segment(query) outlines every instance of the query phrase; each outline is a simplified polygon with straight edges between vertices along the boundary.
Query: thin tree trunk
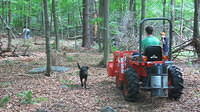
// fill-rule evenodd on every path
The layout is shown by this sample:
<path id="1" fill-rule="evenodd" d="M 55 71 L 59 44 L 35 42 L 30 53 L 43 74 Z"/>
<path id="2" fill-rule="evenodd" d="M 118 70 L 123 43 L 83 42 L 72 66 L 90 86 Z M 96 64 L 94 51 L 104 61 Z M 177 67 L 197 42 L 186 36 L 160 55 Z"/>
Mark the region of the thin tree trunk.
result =
<path id="1" fill-rule="evenodd" d="M 103 5 L 104 3 L 103 7 L 104 5 L 103 11 L 104 9 L 103 13 L 104 11 L 103 15 L 104 21 L 103 25 L 104 27 L 103 31 L 104 43 L 104 55 L 103 60 L 103 64 L 105 67 L 108 61 L 109 51 L 110 51 L 109 48 L 109 43 L 110 45 L 109 39 L 110 41 L 109 36 L 109 0 L 103 0 Z"/>
<path id="2" fill-rule="evenodd" d="M 165 14 L 166 10 L 166 0 L 163 0 L 163 17 L 166 17 L 166 12 Z M 163 32 L 165 32 L 165 21 L 163 21 Z"/>
<path id="3" fill-rule="evenodd" d="M 29 25 L 27 25 L 29 29 L 31 29 L 31 25 L 30 27 L 31 23 L 30 25 L 31 21 L 31 0 L 29 0 L 28 11 L 28 17 L 27 24 Z"/>
<path id="4" fill-rule="evenodd" d="M 175 1 L 173 0 L 171 0 L 171 17 L 172 25 L 174 25 L 174 21 L 175 17 L 174 19 L 175 13 Z"/>
<path id="5" fill-rule="evenodd" d="M 50 50 L 49 37 L 49 27 L 48 12 L 48 5 L 47 0 L 43 0 L 44 9 L 44 13 L 45 25 L 45 31 L 46 45 L 46 49 L 47 63 L 47 71 L 45 75 L 48 76 L 50 76 L 51 68 Z"/>
<path id="6" fill-rule="evenodd" d="M 95 29 L 94 31 L 95 27 L 95 23 L 91 23 L 93 24 L 89 24 L 89 38 L 88 36 L 89 40 L 89 44 L 93 44 L 93 41 L 95 37 Z M 90 21 L 91 20 L 95 18 L 95 1 L 93 0 L 89 0 L 89 5 L 90 3 L 89 8 L 89 14 L 90 12 L 89 16 Z"/>
<path id="7" fill-rule="evenodd" d="M 200 12 L 200 1 L 198 0 L 194 0 L 195 7 L 194 16 L 194 22 L 193 37 L 193 43 L 195 44 L 193 44 L 199 60 L 200 58 L 200 39 L 199 30 L 199 26 Z"/>
<path id="8" fill-rule="evenodd" d="M 97 31 L 98 35 L 97 33 L 98 37 L 97 36 L 98 39 L 99 51 L 100 53 L 103 49 L 102 44 L 102 40 L 101 42 L 102 38 L 102 29 L 103 25 L 102 22 L 98 22 L 98 33 Z M 99 12 L 98 16 L 99 18 L 103 18 L 103 12 L 104 14 L 103 9 L 103 4 L 104 6 L 103 0 L 100 0 L 99 3 L 99 9 L 98 14 Z"/>
<path id="9" fill-rule="evenodd" d="M 180 33 L 181 39 L 183 36 L 183 31 L 184 19 L 183 14 L 184 4 L 184 0 L 182 0 L 181 3 L 181 20 L 180 29 Z"/>
<path id="10" fill-rule="evenodd" d="M 41 26 L 40 28 L 43 34 L 45 31 L 44 18 L 44 8 L 42 8 L 41 11 Z M 43 7 L 43 1 L 41 1 L 41 7 Z"/>
<path id="11" fill-rule="evenodd" d="M 130 0 L 129 5 L 129 10 L 132 11 L 133 11 L 133 1 L 135 0 Z"/>
<path id="12" fill-rule="evenodd" d="M 90 48 L 89 32 L 89 0 L 83 0 L 83 38 L 82 47 L 85 47 Z"/>
<path id="13" fill-rule="evenodd" d="M 1 0 L 2 4 L 2 18 L 4 18 L 4 0 Z M 3 23 L 2 28 L 3 26 L 2 30 L 4 31 L 4 27 L 5 27 Z"/>
<path id="14" fill-rule="evenodd" d="M 10 26 L 11 20 L 11 1 L 10 0 L 6 2 L 9 2 L 7 3 L 8 5 L 8 23 L 6 24 L 10 25 L 8 27 Z M 11 33 L 9 28 L 8 33 L 8 43 L 7 50 L 10 51 L 11 49 L 11 44 L 12 38 Z"/>
<path id="15" fill-rule="evenodd" d="M 59 42 L 57 30 L 57 22 L 56 9 L 56 5 L 55 0 L 52 0 L 52 10 L 54 23 L 54 31 L 56 39 L 56 50 L 60 49 L 59 48 Z"/>
<path id="16" fill-rule="evenodd" d="M 146 12 L 146 0 L 142 0 L 141 6 L 142 4 L 141 9 L 141 20 L 145 18 Z M 144 25 L 142 25 L 142 33 L 144 30 Z"/>
<path id="17" fill-rule="evenodd" d="M 136 5 L 136 0 L 134 0 L 133 5 L 133 10 L 134 24 L 134 31 L 136 38 L 137 36 L 138 28 L 137 25 L 138 27 L 137 22 L 137 11 L 136 7 L 137 3 Z"/>

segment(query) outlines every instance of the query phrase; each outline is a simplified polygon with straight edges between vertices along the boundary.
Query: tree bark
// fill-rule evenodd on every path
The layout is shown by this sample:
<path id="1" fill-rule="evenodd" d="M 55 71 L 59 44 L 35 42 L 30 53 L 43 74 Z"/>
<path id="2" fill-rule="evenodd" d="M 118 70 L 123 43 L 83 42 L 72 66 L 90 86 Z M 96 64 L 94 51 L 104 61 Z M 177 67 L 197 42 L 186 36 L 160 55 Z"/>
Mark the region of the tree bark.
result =
<path id="1" fill-rule="evenodd" d="M 2 4 L 2 18 L 4 18 L 4 0 L 1 0 Z M 3 23 L 2 28 L 3 32 L 4 31 L 4 27 L 5 27 Z"/>
<path id="2" fill-rule="evenodd" d="M 103 0 L 103 5 L 104 3 L 103 7 L 104 5 L 103 11 L 104 9 L 103 13 L 104 11 L 103 15 L 104 21 L 103 25 L 104 27 L 103 31 L 104 43 L 104 55 L 103 60 L 103 64 L 105 67 L 108 61 L 109 51 L 110 51 L 109 48 L 110 41 L 108 40 L 110 40 L 109 37 L 109 0 Z"/>
<path id="3" fill-rule="evenodd" d="M 173 0 L 171 0 L 171 19 L 173 27 L 174 25 L 174 21 L 175 17 L 174 19 L 175 13 L 175 1 Z"/>
<path id="4" fill-rule="evenodd" d="M 163 0 L 163 17 L 166 17 L 166 12 L 165 14 L 166 10 L 166 0 Z M 163 32 L 165 32 L 165 19 L 163 22 Z"/>
<path id="5" fill-rule="evenodd" d="M 54 23 L 54 31 L 56 39 L 56 50 L 60 49 L 59 48 L 59 42 L 57 30 L 57 22 L 56 9 L 56 5 L 55 0 L 52 0 L 52 10 Z"/>
<path id="6" fill-rule="evenodd" d="M 7 3 L 8 5 L 8 21 L 7 25 L 9 25 L 6 27 L 9 27 L 11 22 L 11 6 L 10 8 L 11 4 L 11 1 L 10 0 L 6 2 L 9 2 Z M 9 28 L 8 31 L 8 43 L 7 50 L 10 51 L 11 50 L 11 46 L 12 38 L 10 29 L 12 28 Z"/>
<path id="7" fill-rule="evenodd" d="M 83 0 L 83 38 L 82 47 L 90 48 L 90 44 L 89 31 L 89 0 Z"/>
<path id="8" fill-rule="evenodd" d="M 199 60 L 200 58 L 200 39 L 199 30 L 199 26 L 200 12 L 200 1 L 198 0 L 194 0 L 195 9 L 194 14 L 194 22 L 193 37 L 193 45 L 197 54 L 198 58 Z"/>
<path id="9" fill-rule="evenodd" d="M 97 33 L 98 37 L 99 53 L 100 52 L 103 50 L 102 43 L 101 39 L 102 41 L 102 25 L 103 27 L 102 21 L 99 21 L 98 24 L 98 35 Z M 100 0 L 99 2 L 99 6 L 98 17 L 103 19 L 103 12 L 104 14 L 103 9 L 103 4 L 104 6 L 103 0 Z"/>
<path id="10" fill-rule="evenodd" d="M 141 20 L 145 18 L 146 12 L 146 0 L 142 0 L 141 6 L 142 4 L 141 9 Z M 144 25 L 142 25 L 142 33 L 144 30 Z"/>
<path id="11" fill-rule="evenodd" d="M 47 68 L 46 66 L 47 70 L 47 71 L 45 75 L 48 76 L 50 76 L 51 68 L 50 50 L 49 37 L 49 27 L 48 12 L 48 5 L 47 0 L 43 0 L 44 9 L 44 13 L 45 25 L 45 31 L 46 45 L 46 49 L 47 63 Z"/>
<path id="12" fill-rule="evenodd" d="M 180 31 L 180 35 L 182 39 L 183 35 L 183 31 L 184 19 L 183 14 L 184 16 L 183 12 L 184 13 L 183 11 L 184 7 L 184 0 L 182 0 L 181 3 L 181 18 Z"/>

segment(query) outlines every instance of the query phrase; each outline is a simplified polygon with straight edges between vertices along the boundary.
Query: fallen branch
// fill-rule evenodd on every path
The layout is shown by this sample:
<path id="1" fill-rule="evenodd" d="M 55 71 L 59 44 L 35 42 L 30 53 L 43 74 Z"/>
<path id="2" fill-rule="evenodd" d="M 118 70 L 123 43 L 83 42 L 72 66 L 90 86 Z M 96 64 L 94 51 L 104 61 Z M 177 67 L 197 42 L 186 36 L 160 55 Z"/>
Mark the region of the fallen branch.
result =
<path id="1" fill-rule="evenodd" d="M 16 39 L 16 37 L 11 28 L 10 26 L 9 28 L 9 26 L 4 20 L 2 16 L 0 16 L 0 18 L 2 21 L 2 23 L 6 25 L 6 29 L 9 30 L 10 30 L 11 33 L 14 38 Z"/>
<path id="2" fill-rule="evenodd" d="M 82 39 L 82 35 L 78 35 L 76 36 L 67 38 L 67 40 L 73 40 Z"/>
<path id="3" fill-rule="evenodd" d="M 193 43 L 192 39 L 187 41 L 186 41 L 181 44 L 177 46 L 175 46 L 176 49 L 171 52 L 174 53 L 175 53 L 183 49 L 188 46 L 189 46 Z"/>

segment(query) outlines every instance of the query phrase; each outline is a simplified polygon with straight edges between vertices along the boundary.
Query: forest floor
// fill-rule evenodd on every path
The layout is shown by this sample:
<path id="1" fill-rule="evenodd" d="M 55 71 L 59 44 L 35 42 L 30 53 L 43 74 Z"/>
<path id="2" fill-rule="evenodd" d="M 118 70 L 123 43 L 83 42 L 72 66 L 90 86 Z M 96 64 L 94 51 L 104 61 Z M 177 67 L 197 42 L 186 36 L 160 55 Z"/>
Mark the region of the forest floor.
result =
<path id="1" fill-rule="evenodd" d="M 125 101 L 122 94 L 120 90 L 116 89 L 115 84 L 115 78 L 111 77 L 108 77 L 107 73 L 106 68 L 98 67 L 98 64 L 102 58 L 102 54 L 98 53 L 96 49 L 87 49 L 79 48 L 79 51 L 69 47 L 63 47 L 61 52 L 57 53 L 56 58 L 56 65 L 68 67 L 71 69 L 69 71 L 61 73 L 62 72 L 53 72 L 50 77 L 44 76 L 44 73 L 38 74 L 28 74 L 28 71 L 34 68 L 44 66 L 46 62 L 45 51 L 45 45 L 41 44 L 36 45 L 31 45 L 31 48 L 29 52 L 30 56 L 8 57 L 0 59 L 0 98 L 6 96 L 10 96 L 10 101 L 3 107 L 5 108 L 0 108 L 0 112 L 99 112 L 102 108 L 106 106 L 110 106 L 118 112 L 200 112 L 200 75 L 199 64 L 187 64 L 186 61 L 180 60 L 176 62 L 176 65 L 182 68 L 185 90 L 184 88 L 183 94 L 180 100 L 176 101 L 170 100 L 166 98 L 151 98 L 149 93 L 145 91 L 141 91 L 142 96 L 139 101 L 135 102 L 129 102 Z M 78 74 L 79 71 L 75 62 L 79 62 L 81 66 L 82 65 L 86 65 L 90 67 L 89 72 L 88 83 L 88 87 L 89 88 L 85 89 L 80 86 L 80 82 Z M 19 96 L 19 94 L 25 91 L 32 91 L 32 97 Z M 31 101 L 32 104 L 23 104 L 22 101 L 25 98 Z M 44 43 L 44 39 L 42 39 L 38 42 Z M 19 39 L 19 43 L 23 41 Z M 38 102 L 36 103 L 35 99 L 37 99 Z M 29 42 L 31 43 L 31 39 Z"/>

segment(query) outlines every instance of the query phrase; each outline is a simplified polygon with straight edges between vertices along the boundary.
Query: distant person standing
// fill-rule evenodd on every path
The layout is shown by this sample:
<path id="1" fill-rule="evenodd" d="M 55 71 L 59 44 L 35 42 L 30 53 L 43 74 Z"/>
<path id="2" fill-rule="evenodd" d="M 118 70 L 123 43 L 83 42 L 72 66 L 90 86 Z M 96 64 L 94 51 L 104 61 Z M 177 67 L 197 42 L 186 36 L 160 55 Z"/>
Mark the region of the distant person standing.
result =
<path id="1" fill-rule="evenodd" d="M 23 31 L 24 39 L 29 39 L 30 37 L 30 32 L 31 32 L 29 28 L 28 27 L 24 27 Z"/>
<path id="2" fill-rule="evenodd" d="M 163 50 L 163 55 L 167 56 L 168 55 L 169 47 L 168 42 L 169 44 L 168 39 L 166 36 L 166 33 L 165 32 L 161 32 L 161 37 Z"/>

